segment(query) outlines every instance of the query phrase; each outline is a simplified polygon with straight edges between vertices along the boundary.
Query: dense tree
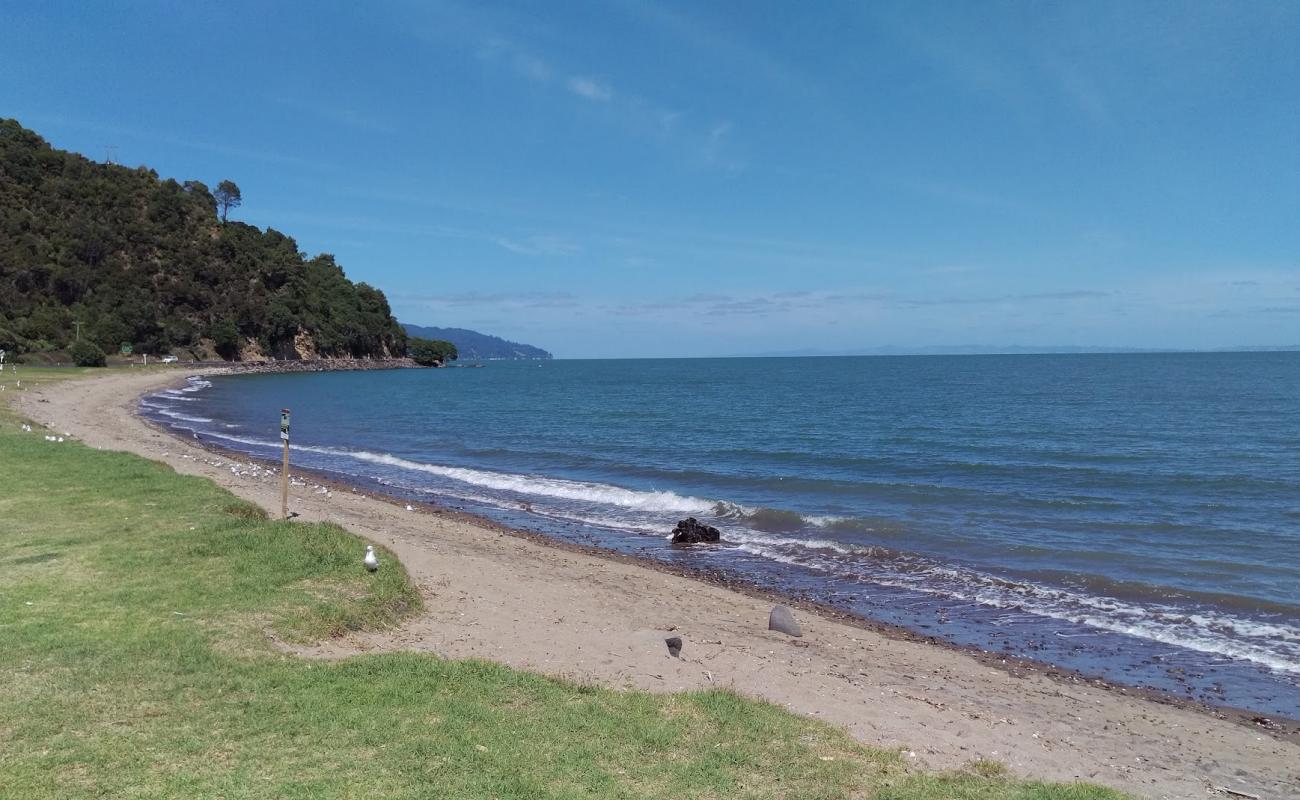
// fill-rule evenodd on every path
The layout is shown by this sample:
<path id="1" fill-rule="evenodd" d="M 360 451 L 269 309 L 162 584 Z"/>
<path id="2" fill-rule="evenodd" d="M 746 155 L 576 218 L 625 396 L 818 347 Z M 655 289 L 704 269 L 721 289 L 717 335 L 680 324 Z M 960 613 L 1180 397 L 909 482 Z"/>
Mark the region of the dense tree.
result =
<path id="1" fill-rule="evenodd" d="M 449 361 L 456 360 L 458 356 L 456 347 L 451 342 L 410 337 L 407 343 L 408 356 L 421 365 L 426 366 L 442 365 Z"/>
<path id="2" fill-rule="evenodd" d="M 77 366 L 88 367 L 102 367 L 106 365 L 106 353 L 99 347 L 88 340 L 80 340 L 73 343 L 68 349 L 69 354 Z"/>
<path id="3" fill-rule="evenodd" d="M 73 320 L 82 321 L 83 338 L 112 353 L 129 343 L 136 352 L 161 353 L 177 347 L 233 359 L 248 351 L 292 359 L 312 352 L 321 357 L 381 357 L 406 353 L 406 338 L 381 291 L 349 281 L 331 255 L 307 258 L 290 236 L 233 221 L 223 225 L 218 217 L 219 200 L 202 182 L 162 180 L 152 170 L 95 163 L 75 154 L 59 151 L 13 120 L 0 120 L 0 347 L 18 353 L 67 348 L 74 336 Z"/>
<path id="4" fill-rule="evenodd" d="M 228 211 L 241 205 L 242 201 L 242 195 L 239 188 L 233 181 L 224 180 L 219 183 L 213 196 L 221 211 L 221 221 L 224 225 L 227 220 Z"/>

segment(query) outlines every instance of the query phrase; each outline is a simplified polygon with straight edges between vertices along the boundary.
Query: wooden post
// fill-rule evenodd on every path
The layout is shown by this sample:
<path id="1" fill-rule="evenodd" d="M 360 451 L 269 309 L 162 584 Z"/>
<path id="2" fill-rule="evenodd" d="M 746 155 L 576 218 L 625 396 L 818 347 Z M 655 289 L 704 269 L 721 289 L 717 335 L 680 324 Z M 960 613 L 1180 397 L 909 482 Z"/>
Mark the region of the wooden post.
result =
<path id="1" fill-rule="evenodd" d="M 289 481 L 289 441 L 290 409 L 282 409 L 281 424 L 281 437 L 283 444 L 282 475 L 281 485 L 282 493 L 282 519 L 289 519 L 287 504 Z"/>

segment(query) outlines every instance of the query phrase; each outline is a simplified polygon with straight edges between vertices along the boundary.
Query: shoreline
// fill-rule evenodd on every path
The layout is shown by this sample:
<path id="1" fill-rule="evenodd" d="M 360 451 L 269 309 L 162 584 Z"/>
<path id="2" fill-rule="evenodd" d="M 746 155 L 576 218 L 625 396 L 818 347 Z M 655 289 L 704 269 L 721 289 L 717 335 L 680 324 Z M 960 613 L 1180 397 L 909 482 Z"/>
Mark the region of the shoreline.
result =
<path id="1" fill-rule="evenodd" d="M 338 474 L 291 464 L 291 476 L 312 478 L 311 489 L 322 485 L 333 491 L 358 493 L 369 499 L 400 508 L 408 504 L 430 514 L 552 548 L 626 564 L 711 585 L 755 599 L 783 605 L 899 641 L 941 648 L 971 657 L 986 666 L 1018 678 L 1038 674 L 1066 685 L 1083 685 L 1152 703 L 1185 709 L 1242 726 L 1280 740 L 1300 745 L 1300 720 L 1287 717 L 1267 716 L 1249 709 L 1201 702 L 1164 690 L 1127 684 L 1048 662 L 958 643 L 859 614 L 811 598 L 768 588 L 717 569 L 697 568 L 596 546 L 565 541 L 541 532 L 508 525 L 483 515 L 416 498 L 403 497 L 355 483 Z M 177 441 L 238 463 L 256 464 L 265 470 L 279 470 L 279 463 L 201 440 L 189 442 L 179 433 L 155 421 L 140 417 L 143 424 Z"/>
<path id="2" fill-rule="evenodd" d="M 1018 773 L 1053 779 L 1088 779 L 1158 798 L 1203 795 L 1207 783 L 1266 796 L 1281 796 L 1300 757 L 1296 724 L 1269 729 L 1253 723 L 1251 712 L 1208 706 L 1171 695 L 1086 677 L 1057 667 L 961 646 L 717 575 L 516 530 L 474 515 L 422 502 L 417 513 L 404 510 L 403 501 L 314 471 L 295 469 L 339 496 L 327 498 L 299 485 L 291 494 L 291 506 L 303 519 L 332 521 L 394 549 L 426 596 L 427 612 L 396 631 L 310 647 L 307 655 L 338 656 L 369 649 L 424 649 L 450 657 L 476 656 L 565 677 L 662 691 L 723 685 L 847 727 L 861 741 L 886 746 L 927 744 L 921 756 L 940 768 L 983 757 L 1006 761 Z M 249 465 L 258 459 L 202 443 L 192 443 L 135 415 L 136 398 L 195 372 L 126 373 L 60 384 L 22 396 L 18 405 L 25 414 L 96 445 L 125 449 L 211 479 L 241 496 L 278 509 L 278 480 L 245 481 L 221 459 Z M 807 634 L 797 641 L 764 630 L 771 601 L 796 607 Z M 671 660 L 646 643 L 668 630 L 685 633 L 684 661 Z M 540 566 L 568 576 L 536 578 Z M 583 631 L 571 628 L 576 617 L 588 623 Z M 447 593 L 463 595 L 447 607 Z M 477 627 L 476 636 L 455 637 Z"/>

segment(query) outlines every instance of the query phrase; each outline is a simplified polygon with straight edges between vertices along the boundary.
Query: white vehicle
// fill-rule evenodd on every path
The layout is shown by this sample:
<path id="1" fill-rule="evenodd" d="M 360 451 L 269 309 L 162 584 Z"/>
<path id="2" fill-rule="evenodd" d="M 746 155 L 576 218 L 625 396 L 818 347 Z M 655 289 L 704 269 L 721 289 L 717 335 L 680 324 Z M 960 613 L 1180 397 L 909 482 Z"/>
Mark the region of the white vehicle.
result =
<path id="1" fill-rule="evenodd" d="M 166 355 L 161 358 L 161 362 L 165 364 L 175 363 L 178 361 L 178 357 L 171 355 Z"/>

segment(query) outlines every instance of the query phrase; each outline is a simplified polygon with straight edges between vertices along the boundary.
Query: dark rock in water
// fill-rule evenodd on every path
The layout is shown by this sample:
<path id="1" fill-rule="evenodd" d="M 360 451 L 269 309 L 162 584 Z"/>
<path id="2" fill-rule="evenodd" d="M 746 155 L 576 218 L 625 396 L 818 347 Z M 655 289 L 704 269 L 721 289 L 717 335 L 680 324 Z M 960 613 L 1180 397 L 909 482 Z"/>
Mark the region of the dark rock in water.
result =
<path id="1" fill-rule="evenodd" d="M 673 636 L 664 640 L 672 657 L 679 657 L 683 646 L 683 641 L 681 637 Z"/>
<path id="2" fill-rule="evenodd" d="M 693 516 L 678 522 L 672 533 L 672 544 L 691 544 L 720 541 L 720 531 L 716 528 L 700 523 Z"/>
<path id="3" fill-rule="evenodd" d="M 802 637 L 801 628 L 795 619 L 792 612 L 787 606 L 777 605 L 772 610 L 769 617 L 769 629 L 781 632 L 793 637 Z"/>

